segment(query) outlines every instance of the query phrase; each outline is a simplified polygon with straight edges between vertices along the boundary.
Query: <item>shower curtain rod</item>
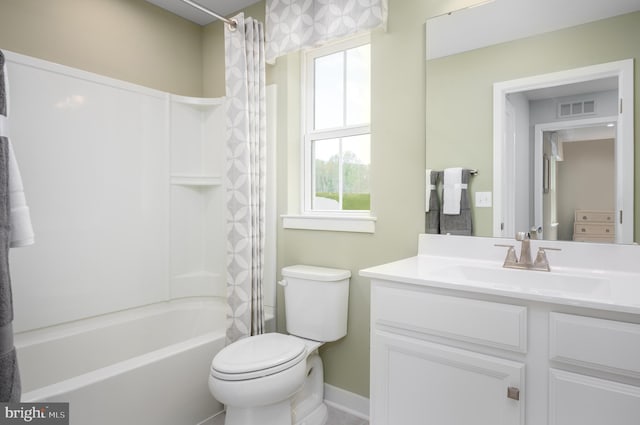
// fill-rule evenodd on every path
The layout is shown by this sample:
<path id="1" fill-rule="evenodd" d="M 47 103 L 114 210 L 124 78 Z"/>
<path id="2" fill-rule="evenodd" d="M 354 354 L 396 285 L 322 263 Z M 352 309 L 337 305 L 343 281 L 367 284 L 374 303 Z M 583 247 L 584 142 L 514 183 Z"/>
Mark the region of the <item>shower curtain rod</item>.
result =
<path id="1" fill-rule="evenodd" d="M 191 0 L 180 0 L 183 2 L 201 11 L 222 21 L 229 25 L 229 27 L 233 32 L 237 27 L 237 21 L 226 18 L 195 2 Z"/>

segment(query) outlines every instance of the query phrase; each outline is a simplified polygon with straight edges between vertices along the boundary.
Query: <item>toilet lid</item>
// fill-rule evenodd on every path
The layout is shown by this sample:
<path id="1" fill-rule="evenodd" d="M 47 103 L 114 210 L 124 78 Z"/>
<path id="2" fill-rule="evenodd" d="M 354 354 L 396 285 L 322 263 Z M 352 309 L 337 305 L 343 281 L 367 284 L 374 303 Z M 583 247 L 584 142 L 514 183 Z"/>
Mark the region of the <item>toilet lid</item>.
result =
<path id="1" fill-rule="evenodd" d="M 239 380 L 252 379 L 257 377 L 270 375 L 289 368 L 304 359 L 306 355 L 306 346 L 303 341 L 293 336 L 276 333 L 269 333 L 260 335 L 248 337 L 233 343 L 225 347 L 214 357 L 211 368 L 211 375 L 224 380 Z"/>

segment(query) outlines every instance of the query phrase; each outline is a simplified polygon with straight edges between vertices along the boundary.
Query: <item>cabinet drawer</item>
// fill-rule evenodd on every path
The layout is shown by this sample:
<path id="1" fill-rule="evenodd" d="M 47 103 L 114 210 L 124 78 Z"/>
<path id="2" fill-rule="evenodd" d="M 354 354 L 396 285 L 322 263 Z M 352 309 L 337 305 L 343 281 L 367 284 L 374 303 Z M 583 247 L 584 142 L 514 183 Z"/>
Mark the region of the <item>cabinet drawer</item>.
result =
<path id="1" fill-rule="evenodd" d="M 592 235 L 606 236 L 611 235 L 612 237 L 615 233 L 615 228 L 614 224 L 594 223 L 574 223 L 574 234 L 577 235 L 587 234 Z"/>
<path id="2" fill-rule="evenodd" d="M 575 222 L 593 222 L 614 223 L 614 218 L 615 216 L 613 211 L 596 211 L 577 210 L 575 213 Z"/>
<path id="3" fill-rule="evenodd" d="M 550 359 L 603 371 L 640 377 L 640 325 L 630 323 L 557 313 L 550 313 Z"/>
<path id="4" fill-rule="evenodd" d="M 483 301 L 417 291 L 375 285 L 372 289 L 372 307 L 376 324 L 390 326 L 495 347 L 525 353 L 526 349 L 526 307 L 507 304 Z"/>

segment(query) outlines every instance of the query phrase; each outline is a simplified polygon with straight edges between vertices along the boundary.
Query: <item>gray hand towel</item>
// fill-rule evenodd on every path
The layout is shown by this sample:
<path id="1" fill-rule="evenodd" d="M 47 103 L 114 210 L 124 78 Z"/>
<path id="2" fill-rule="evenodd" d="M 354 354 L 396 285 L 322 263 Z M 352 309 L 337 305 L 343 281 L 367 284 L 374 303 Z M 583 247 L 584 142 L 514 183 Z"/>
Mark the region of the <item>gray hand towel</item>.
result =
<path id="1" fill-rule="evenodd" d="M 429 211 L 425 213 L 425 233 L 430 234 L 438 234 L 440 227 L 440 205 L 437 190 L 437 184 L 442 172 L 435 171 L 431 171 L 430 176 L 430 183 L 432 186 L 431 193 L 429 199 Z"/>
<path id="2" fill-rule="evenodd" d="M 463 188 L 461 193 L 460 214 L 456 215 L 443 214 L 440 210 L 440 234 L 446 234 L 471 236 L 473 233 L 473 229 L 471 211 L 471 203 L 469 197 L 469 192 L 467 188 Z M 462 184 L 468 184 L 470 177 L 470 170 L 463 168 L 461 180 Z"/>
<path id="3" fill-rule="evenodd" d="M 0 137 L 0 402 L 20 402 L 21 388 L 16 353 L 13 344 L 13 332 L 12 328 L 13 312 L 11 284 L 8 259 L 11 227 L 10 222 L 9 187 L 9 140 L 5 137 Z M 7 107 L 4 68 L 4 56 L 0 50 L 0 114 L 7 116 Z"/>

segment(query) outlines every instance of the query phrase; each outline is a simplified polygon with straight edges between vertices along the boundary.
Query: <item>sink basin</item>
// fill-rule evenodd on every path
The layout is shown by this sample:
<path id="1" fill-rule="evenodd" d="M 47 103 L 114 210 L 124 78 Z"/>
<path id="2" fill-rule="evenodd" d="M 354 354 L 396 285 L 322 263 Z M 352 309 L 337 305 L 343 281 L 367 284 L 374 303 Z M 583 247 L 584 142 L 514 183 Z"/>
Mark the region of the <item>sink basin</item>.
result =
<path id="1" fill-rule="evenodd" d="M 455 280 L 461 283 L 479 283 L 500 289 L 552 295 L 604 296 L 610 294 L 610 283 L 608 279 L 586 276 L 559 273 L 509 269 L 498 267 L 489 267 L 461 264 L 448 266 L 438 270 L 444 275 L 440 276 Z"/>

